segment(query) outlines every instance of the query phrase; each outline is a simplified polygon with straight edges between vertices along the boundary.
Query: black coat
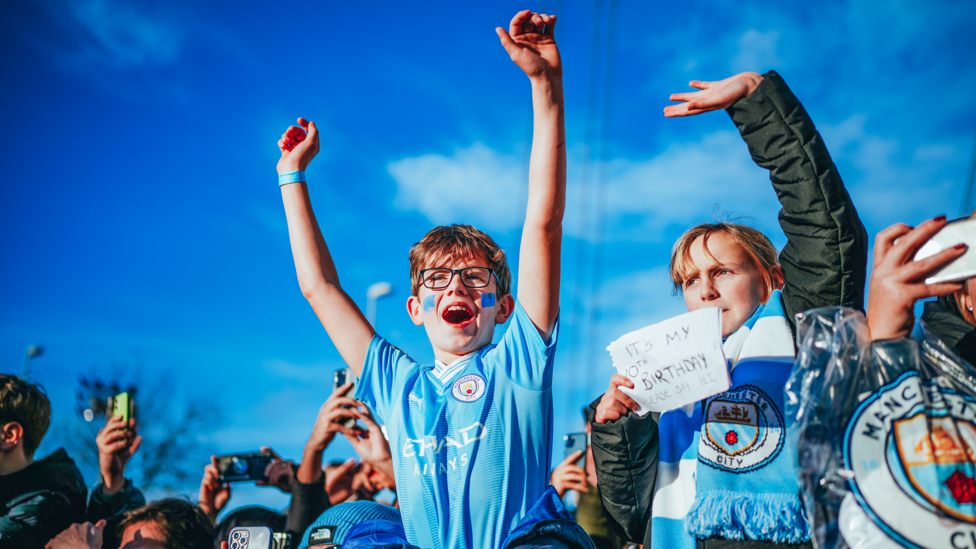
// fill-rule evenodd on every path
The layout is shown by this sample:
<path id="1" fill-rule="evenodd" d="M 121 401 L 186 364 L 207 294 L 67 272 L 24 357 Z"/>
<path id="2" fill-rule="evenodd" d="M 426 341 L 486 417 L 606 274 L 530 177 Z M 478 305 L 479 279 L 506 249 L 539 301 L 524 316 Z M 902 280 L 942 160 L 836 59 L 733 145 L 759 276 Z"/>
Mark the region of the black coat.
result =
<path id="1" fill-rule="evenodd" d="M 0 477 L 0 548 L 42 548 L 47 542 L 72 524 L 85 522 L 87 489 L 81 473 L 63 448 L 15 473 Z"/>
<path id="2" fill-rule="evenodd" d="M 795 329 L 793 317 L 798 313 L 814 308 L 837 305 L 863 310 L 868 238 L 852 202 L 821 138 L 805 110 L 778 74 L 770 71 L 756 90 L 727 109 L 756 163 L 770 172 L 771 181 L 782 206 L 778 220 L 789 241 L 779 256 L 784 276 L 783 300 L 791 327 Z M 659 440 L 656 413 L 640 417 L 631 412 L 618 420 L 592 426 L 592 444 L 601 496 L 612 526 L 621 537 L 651 547 L 651 506 L 657 475 Z M 699 548 L 716 549 L 720 547 L 752 548 L 775 547 L 773 543 L 712 539 L 697 542 Z M 595 414 L 596 401 L 591 406 Z"/>

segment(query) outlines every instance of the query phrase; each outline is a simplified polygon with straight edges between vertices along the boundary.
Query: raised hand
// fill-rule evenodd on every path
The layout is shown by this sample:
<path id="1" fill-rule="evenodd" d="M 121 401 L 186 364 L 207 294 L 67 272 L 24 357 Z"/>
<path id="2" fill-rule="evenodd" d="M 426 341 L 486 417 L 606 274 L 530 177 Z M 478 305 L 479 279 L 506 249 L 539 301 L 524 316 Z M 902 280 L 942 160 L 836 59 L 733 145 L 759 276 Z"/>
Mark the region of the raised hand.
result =
<path id="1" fill-rule="evenodd" d="M 336 505 L 345 501 L 351 497 L 354 493 L 353 482 L 361 466 L 356 461 L 354 457 L 350 459 L 329 471 L 326 476 L 325 483 L 325 490 L 332 505 Z"/>
<path id="2" fill-rule="evenodd" d="M 107 495 L 112 495 L 120 491 L 125 486 L 124 471 L 126 464 L 142 443 L 142 437 L 137 435 L 135 418 L 129 419 L 128 426 L 121 416 L 115 416 L 109 418 L 105 425 L 99 432 L 95 440 L 99 451 L 99 462 L 103 485 L 102 490 Z"/>
<path id="3" fill-rule="evenodd" d="M 575 462 L 584 454 L 579 450 L 568 456 L 551 472 L 550 482 L 561 498 L 566 491 L 571 489 L 583 492 L 588 492 L 587 479 L 587 474 L 583 467 L 576 465 Z"/>
<path id="4" fill-rule="evenodd" d="M 72 524 L 65 530 L 49 541 L 45 546 L 46 549 L 101 549 L 103 539 L 102 534 L 107 522 L 103 519 L 94 524 L 87 522 L 80 524 Z"/>
<path id="5" fill-rule="evenodd" d="M 273 461 L 266 466 L 265 473 L 267 480 L 257 480 L 255 483 L 260 486 L 274 486 L 286 493 L 290 493 L 292 481 L 294 477 L 294 462 L 288 460 L 284 460 L 275 452 L 269 447 L 260 447 L 261 453 L 268 453 L 272 455 Z"/>
<path id="6" fill-rule="evenodd" d="M 307 445 L 311 446 L 319 450 L 324 450 L 334 438 L 336 433 L 342 433 L 350 437 L 356 437 L 361 430 L 355 427 L 351 428 L 344 425 L 345 420 L 356 417 L 357 410 L 354 409 L 361 403 L 351 398 L 344 396 L 352 386 L 352 382 L 348 382 L 336 389 L 321 407 Z"/>
<path id="7" fill-rule="evenodd" d="M 764 78 L 756 72 L 744 72 L 717 82 L 692 81 L 688 84 L 703 91 L 671 94 L 670 101 L 682 101 L 683 103 L 666 107 L 664 113 L 666 117 L 675 117 L 690 116 L 720 109 L 725 109 L 754 91 Z"/>
<path id="8" fill-rule="evenodd" d="M 928 273 L 964 254 L 968 247 L 963 243 L 917 262 L 913 260 L 917 250 L 947 223 L 944 215 L 923 223 L 914 229 L 904 224 L 896 224 L 880 232 L 876 237 L 874 251 L 874 264 L 869 285 L 867 323 L 872 340 L 880 340 L 907 337 L 911 332 L 914 325 L 914 305 L 917 300 L 945 295 L 962 289 L 962 285 L 957 283 L 926 284 L 924 280 Z"/>
<path id="9" fill-rule="evenodd" d="M 548 76 L 549 77 L 561 78 L 562 74 L 561 60 L 554 36 L 556 16 L 535 13 L 530 10 L 525 10 L 517 13 L 510 22 L 509 31 L 497 26 L 496 31 L 503 46 L 515 63 L 531 78 Z"/>
<path id="10" fill-rule="evenodd" d="M 216 518 L 228 501 L 231 495 L 231 487 L 229 483 L 220 483 L 216 456 L 211 456 L 211 463 L 205 466 L 204 475 L 200 487 L 198 499 L 198 505 L 210 519 L 215 524 Z"/>
<path id="11" fill-rule="evenodd" d="M 392 464 L 392 456 L 389 444 L 386 440 L 379 425 L 375 422 L 369 408 L 359 403 L 363 410 L 353 409 L 353 415 L 367 427 L 367 431 L 357 430 L 353 435 L 345 435 L 363 461 L 392 478 L 394 474 Z"/>
<path id="12" fill-rule="evenodd" d="M 319 136 L 315 123 L 298 117 L 297 122 L 302 127 L 289 126 L 278 141 L 278 147 L 282 154 L 277 164 L 277 173 L 282 174 L 297 171 L 305 171 L 308 165 L 319 151 Z"/>
<path id="13" fill-rule="evenodd" d="M 602 397 L 598 405 L 594 420 L 597 423 L 604 423 L 608 421 L 616 420 L 625 415 L 630 410 L 636 411 L 639 407 L 635 401 L 618 388 L 622 386 L 633 389 L 635 384 L 627 378 L 619 374 L 614 374 L 611 378 L 609 390 Z"/>

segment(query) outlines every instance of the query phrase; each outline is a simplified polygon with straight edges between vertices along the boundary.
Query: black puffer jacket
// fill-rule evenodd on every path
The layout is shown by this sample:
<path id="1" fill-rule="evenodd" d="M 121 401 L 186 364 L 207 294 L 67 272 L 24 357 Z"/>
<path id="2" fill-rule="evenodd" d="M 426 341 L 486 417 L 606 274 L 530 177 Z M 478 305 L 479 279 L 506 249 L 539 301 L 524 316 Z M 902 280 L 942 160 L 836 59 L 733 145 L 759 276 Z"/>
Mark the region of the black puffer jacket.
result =
<path id="1" fill-rule="evenodd" d="M 943 342 L 961 357 L 972 365 L 976 365 L 976 327 L 962 318 L 962 314 L 954 297 L 950 294 L 936 301 L 924 302 L 922 320 L 941 338 Z"/>
<path id="2" fill-rule="evenodd" d="M 778 220 L 789 241 L 780 255 L 785 282 L 783 301 L 792 328 L 796 313 L 814 308 L 837 305 L 863 310 L 868 241 L 865 229 L 821 138 L 803 107 L 777 73 L 768 72 L 756 90 L 727 109 L 758 165 L 769 170 L 772 183 L 782 205 Z M 659 440 L 656 413 L 640 417 L 631 412 L 620 420 L 592 425 L 592 444 L 602 500 L 616 532 L 624 538 L 651 547 L 651 506 L 657 475 Z M 776 547 L 773 543 L 712 539 L 697 542 L 699 548 L 715 549 L 721 547 L 751 548 Z"/>
<path id="3" fill-rule="evenodd" d="M 0 547 L 13 549 L 26 548 L 42 548 L 46 543 L 73 523 L 83 523 L 86 519 L 86 503 L 87 489 L 81 473 L 64 449 L 60 449 L 45 458 L 34 462 L 18 472 L 0 477 Z"/>

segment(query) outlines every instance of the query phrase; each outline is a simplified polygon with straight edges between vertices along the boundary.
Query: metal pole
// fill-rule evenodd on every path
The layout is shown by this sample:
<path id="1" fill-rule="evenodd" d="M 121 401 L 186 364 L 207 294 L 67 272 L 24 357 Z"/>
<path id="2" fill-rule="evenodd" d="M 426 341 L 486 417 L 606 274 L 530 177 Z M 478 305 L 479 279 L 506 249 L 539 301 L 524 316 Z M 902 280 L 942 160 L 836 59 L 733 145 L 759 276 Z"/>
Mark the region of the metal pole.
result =
<path id="1" fill-rule="evenodd" d="M 380 282 L 370 285 L 367 289 L 367 293 L 366 316 L 369 323 L 375 330 L 376 320 L 376 314 L 377 300 L 381 297 L 388 295 L 392 292 L 392 285 L 388 282 Z"/>

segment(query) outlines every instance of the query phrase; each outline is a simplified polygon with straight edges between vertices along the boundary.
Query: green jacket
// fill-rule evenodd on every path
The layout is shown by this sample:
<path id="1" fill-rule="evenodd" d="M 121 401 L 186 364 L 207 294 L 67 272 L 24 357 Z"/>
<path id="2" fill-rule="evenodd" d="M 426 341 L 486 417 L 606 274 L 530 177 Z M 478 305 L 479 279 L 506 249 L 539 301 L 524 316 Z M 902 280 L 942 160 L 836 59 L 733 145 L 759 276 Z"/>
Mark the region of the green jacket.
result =
<path id="1" fill-rule="evenodd" d="M 784 276 L 783 300 L 791 327 L 795 330 L 794 315 L 809 309 L 836 305 L 863 310 L 868 244 L 867 235 L 837 170 L 820 136 L 802 105 L 777 73 L 768 72 L 756 90 L 727 109 L 756 163 L 770 172 L 770 179 L 782 206 L 778 220 L 789 240 L 779 256 Z M 601 497 L 612 526 L 621 537 L 651 547 L 651 506 L 657 475 L 658 444 L 657 413 L 639 417 L 630 411 L 626 417 L 603 424 L 592 423 L 592 443 Z M 776 547 L 772 543 L 713 539 L 698 542 L 698 548 L 738 547 Z M 591 406 L 595 414 L 596 401 Z"/>

